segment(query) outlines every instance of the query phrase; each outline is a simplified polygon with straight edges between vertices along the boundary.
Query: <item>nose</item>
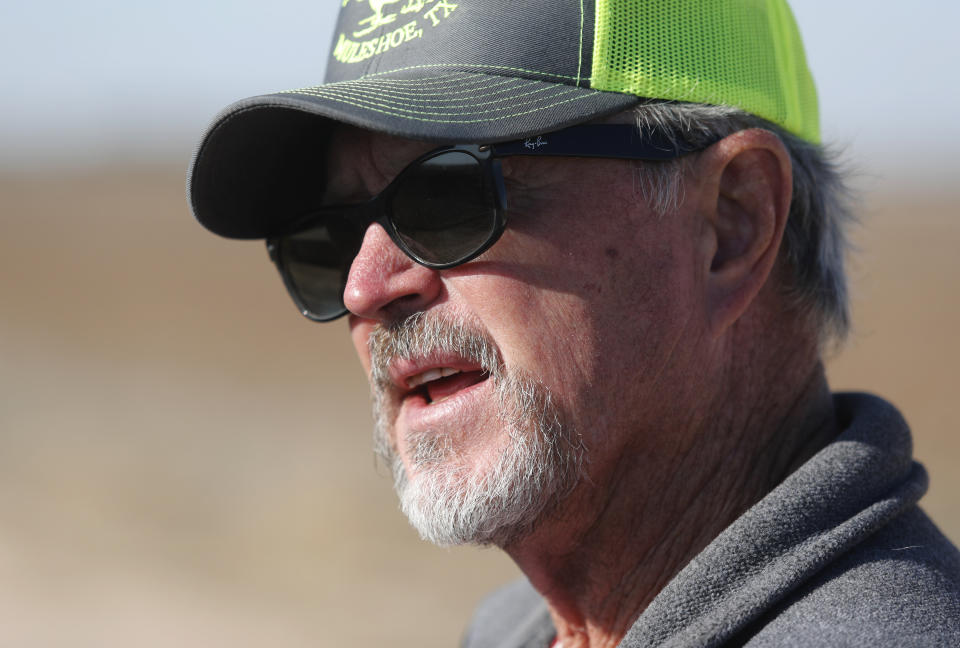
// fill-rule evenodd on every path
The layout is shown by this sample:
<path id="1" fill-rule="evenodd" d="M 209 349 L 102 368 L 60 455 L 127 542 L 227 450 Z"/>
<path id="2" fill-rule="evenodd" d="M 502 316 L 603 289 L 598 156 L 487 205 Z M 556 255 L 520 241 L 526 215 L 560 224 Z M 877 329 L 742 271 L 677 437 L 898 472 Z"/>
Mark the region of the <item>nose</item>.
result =
<path id="1" fill-rule="evenodd" d="M 396 245 L 381 225 L 374 223 L 367 228 L 361 247 L 350 268 L 344 292 L 344 304 L 349 311 L 361 318 L 383 322 L 395 320 L 425 309 L 438 298 L 442 290 L 440 271 L 422 266 L 405 255 Z"/>

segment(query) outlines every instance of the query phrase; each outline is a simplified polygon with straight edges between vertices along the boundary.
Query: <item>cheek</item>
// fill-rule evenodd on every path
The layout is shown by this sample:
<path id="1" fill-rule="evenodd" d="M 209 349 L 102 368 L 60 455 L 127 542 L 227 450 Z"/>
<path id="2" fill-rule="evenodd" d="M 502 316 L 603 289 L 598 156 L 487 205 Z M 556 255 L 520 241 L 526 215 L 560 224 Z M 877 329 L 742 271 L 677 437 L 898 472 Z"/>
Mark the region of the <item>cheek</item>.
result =
<path id="1" fill-rule="evenodd" d="M 505 356 L 511 353 L 517 365 L 535 372 L 559 397 L 596 417 L 615 417 L 624 400 L 638 398 L 649 391 L 670 360 L 670 356 L 691 312 L 682 270 L 684 261 L 666 236 L 662 242 L 647 238 L 647 245 L 625 235 L 581 239 L 581 254 L 571 255 L 558 248 L 552 256 L 554 261 L 545 274 L 536 269 L 534 281 L 505 281 L 496 288 L 498 309 L 488 315 L 502 325 L 497 333 Z"/>
<path id="2" fill-rule="evenodd" d="M 493 335 L 508 365 L 521 368 L 535 375 L 554 392 L 561 392 L 576 400 L 595 384 L 606 360 L 604 346 L 611 340 L 622 340 L 624 333 L 615 327 L 624 327 L 636 334 L 638 325 L 630 319 L 637 311 L 625 315 L 625 303 L 638 299 L 635 241 L 626 239 L 627 233 L 605 228 L 604 236 L 598 236 L 597 223 L 570 217 L 572 209 L 565 212 L 554 210 L 551 228 L 537 228 L 544 220 L 507 230 L 499 246 L 487 254 L 489 272 L 462 278 L 457 287 L 450 290 L 467 303 Z"/>
<path id="3" fill-rule="evenodd" d="M 593 317 L 589 304 L 578 292 L 546 289 L 519 277 L 495 277 L 490 276 L 464 287 L 459 294 L 471 305 L 471 309 L 492 336 L 508 368 L 534 376 L 565 402 L 576 402 L 594 379 L 597 348 Z"/>

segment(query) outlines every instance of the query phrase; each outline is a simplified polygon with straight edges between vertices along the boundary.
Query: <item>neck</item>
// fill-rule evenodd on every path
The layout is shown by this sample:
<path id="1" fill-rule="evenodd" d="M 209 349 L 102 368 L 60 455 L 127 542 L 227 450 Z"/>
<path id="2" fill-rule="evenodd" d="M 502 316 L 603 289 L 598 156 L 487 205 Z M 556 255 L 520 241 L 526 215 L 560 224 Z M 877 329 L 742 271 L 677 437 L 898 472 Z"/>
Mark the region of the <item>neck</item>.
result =
<path id="1" fill-rule="evenodd" d="M 757 370 L 737 371 L 735 376 L 714 376 L 710 381 L 725 387 L 695 412 L 685 413 L 682 431 L 668 426 L 668 434 L 640 430 L 635 436 L 645 443 L 622 453 L 623 458 L 603 480 L 593 476 L 573 493 L 559 512 L 536 527 L 528 536 L 504 548 L 546 600 L 564 648 L 616 646 L 652 599 L 687 563 L 732 522 L 825 445 L 837 432 L 830 393 L 819 361 L 813 360 L 784 376 L 784 367 L 797 358 L 781 358 L 769 365 L 777 374 L 759 376 Z M 670 439 L 670 443 L 651 449 L 649 439 Z M 771 390 L 771 384 L 784 384 L 784 388 Z"/>

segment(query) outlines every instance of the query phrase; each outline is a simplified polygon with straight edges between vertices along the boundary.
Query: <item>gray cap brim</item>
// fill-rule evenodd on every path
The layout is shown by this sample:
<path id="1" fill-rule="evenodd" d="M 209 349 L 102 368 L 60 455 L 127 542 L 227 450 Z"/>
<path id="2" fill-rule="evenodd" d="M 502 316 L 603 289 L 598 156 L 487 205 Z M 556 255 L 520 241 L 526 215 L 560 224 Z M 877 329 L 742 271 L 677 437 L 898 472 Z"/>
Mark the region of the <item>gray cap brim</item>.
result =
<path id="1" fill-rule="evenodd" d="M 202 138 L 188 173 L 188 196 L 194 215 L 202 225 L 221 236 L 246 239 L 265 238 L 322 204 L 325 151 L 332 126 L 340 122 L 386 134 L 441 143 L 489 143 L 512 140 L 556 130 L 623 110 L 640 102 L 637 97 L 545 81 L 447 69 L 420 73 L 408 71 L 340 82 L 288 92 L 253 97 L 231 105 L 217 116 Z"/>

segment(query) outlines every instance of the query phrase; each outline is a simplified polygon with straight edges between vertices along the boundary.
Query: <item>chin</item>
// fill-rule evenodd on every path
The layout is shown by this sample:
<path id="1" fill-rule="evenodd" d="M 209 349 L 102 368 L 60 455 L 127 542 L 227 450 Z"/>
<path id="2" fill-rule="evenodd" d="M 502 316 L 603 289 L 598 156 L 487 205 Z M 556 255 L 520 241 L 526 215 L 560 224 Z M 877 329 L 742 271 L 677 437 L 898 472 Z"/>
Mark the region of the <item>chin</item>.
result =
<path id="1" fill-rule="evenodd" d="M 468 544 L 506 546 L 524 538 L 580 482 L 585 450 L 572 430 L 564 426 L 548 392 L 540 386 L 515 377 L 503 381 L 496 413 L 490 416 L 497 424 L 497 428 L 456 437 L 427 430 L 405 433 L 403 459 L 393 443 L 379 443 L 381 454 L 391 468 L 401 508 L 412 525 L 424 539 L 441 546 Z M 496 447 L 458 447 L 494 433 L 504 440 Z M 382 440 L 389 439 L 387 427 L 380 418 L 377 437 Z M 482 456 L 470 456 L 482 452 Z"/>
<path id="2" fill-rule="evenodd" d="M 532 377 L 505 367 L 496 348 L 482 330 L 459 321 L 421 314 L 393 327 L 374 330 L 371 343 L 376 451 L 391 469 L 402 510 L 423 538 L 441 546 L 468 544 L 507 546 L 531 531 L 579 482 L 586 452 L 578 434 L 565 420 L 549 389 Z M 436 386 L 419 382 L 437 378 Z"/>

